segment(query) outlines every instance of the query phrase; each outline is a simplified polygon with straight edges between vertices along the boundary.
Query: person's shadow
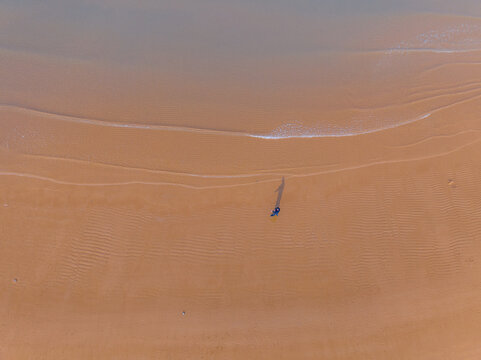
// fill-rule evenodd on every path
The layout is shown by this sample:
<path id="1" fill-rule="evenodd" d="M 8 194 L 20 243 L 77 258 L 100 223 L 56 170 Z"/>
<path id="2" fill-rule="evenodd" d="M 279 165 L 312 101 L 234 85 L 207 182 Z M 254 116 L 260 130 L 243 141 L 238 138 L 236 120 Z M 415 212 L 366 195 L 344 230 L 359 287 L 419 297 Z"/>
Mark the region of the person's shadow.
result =
<path id="1" fill-rule="evenodd" d="M 274 191 L 278 193 L 277 200 L 275 206 L 275 208 L 279 208 L 282 196 L 284 189 L 285 184 L 284 177 L 282 179 L 282 184 L 281 182 L 280 186 Z"/>

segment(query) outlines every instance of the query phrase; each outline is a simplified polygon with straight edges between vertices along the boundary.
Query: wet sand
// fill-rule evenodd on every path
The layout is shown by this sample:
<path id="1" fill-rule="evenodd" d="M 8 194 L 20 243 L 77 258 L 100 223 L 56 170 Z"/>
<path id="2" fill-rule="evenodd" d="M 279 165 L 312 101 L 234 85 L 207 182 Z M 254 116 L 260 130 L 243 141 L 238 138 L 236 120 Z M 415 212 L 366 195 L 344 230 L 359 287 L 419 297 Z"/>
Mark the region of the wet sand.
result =
<path id="1" fill-rule="evenodd" d="M 336 50 L 325 41 L 321 52 L 245 56 L 229 67 L 230 57 L 218 62 L 226 67 L 205 66 L 183 74 L 142 63 L 124 63 L 63 52 L 22 50 L 11 44 L 0 51 L 0 206 L 2 238 L 0 245 L 0 358 L 13 359 L 478 359 L 481 355 L 481 261 L 481 166 L 480 89 L 481 21 L 474 17 L 426 14 L 356 19 L 365 26 L 358 38 Z M 282 176 L 286 179 L 278 217 L 270 217 Z M 384 28 L 383 36 L 372 37 L 372 26 Z M 96 45 L 92 38 L 81 45 L 88 49 Z M 150 52 L 152 65 L 162 61 Z M 409 31 L 400 34 L 396 29 L 408 27 Z"/>

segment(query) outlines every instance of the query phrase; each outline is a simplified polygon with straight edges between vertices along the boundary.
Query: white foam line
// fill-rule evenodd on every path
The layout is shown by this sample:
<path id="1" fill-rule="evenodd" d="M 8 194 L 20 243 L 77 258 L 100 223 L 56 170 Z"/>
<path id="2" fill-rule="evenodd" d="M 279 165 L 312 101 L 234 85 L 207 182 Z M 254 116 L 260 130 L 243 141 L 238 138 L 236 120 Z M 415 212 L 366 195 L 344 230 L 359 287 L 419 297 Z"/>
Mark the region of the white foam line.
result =
<path id="1" fill-rule="evenodd" d="M 30 113 L 39 116 L 47 116 L 54 119 L 76 123 L 106 127 L 123 128 L 145 130 L 173 131 L 184 132 L 191 132 L 208 134 L 219 135 L 242 136 L 248 136 L 249 134 L 241 132 L 196 128 L 178 126 L 160 125 L 153 125 L 138 123 L 128 123 L 116 122 L 108 120 L 104 120 L 78 117 L 39 110 L 31 108 L 6 104 L 0 104 L 0 109 L 11 110 L 19 112 Z"/>
<path id="2" fill-rule="evenodd" d="M 206 189 L 210 189 L 231 188 L 241 186 L 246 186 L 255 184 L 277 182 L 279 179 L 268 179 L 251 182 L 226 185 L 197 186 L 178 183 L 164 182 L 142 181 L 107 182 L 103 183 L 83 183 L 57 179 L 50 177 L 27 173 L 7 171 L 0 171 L 0 176 L 20 177 L 42 181 L 46 181 L 61 185 L 81 186 L 88 187 L 104 187 L 127 186 L 136 185 L 159 186 L 168 186 L 179 187 L 198 190 Z"/>
<path id="3" fill-rule="evenodd" d="M 377 52 L 385 52 L 389 53 L 396 52 L 422 52 L 443 53 L 461 53 L 474 52 L 481 51 L 481 48 L 469 49 L 446 49 L 424 48 L 388 48 L 388 49 L 376 51 Z"/>
<path id="4" fill-rule="evenodd" d="M 378 132 L 393 128 L 395 128 L 409 124 L 418 121 L 425 119 L 432 115 L 431 113 L 427 113 L 417 118 L 376 129 L 361 131 L 363 132 L 354 132 L 338 134 L 311 134 L 289 135 L 261 135 L 249 134 L 250 137 L 265 139 L 277 139 L 300 138 L 305 138 L 328 137 L 349 137 Z M 311 131 L 316 131 L 316 128 L 310 128 Z M 309 128 L 306 128 L 307 131 Z"/>
<path id="5" fill-rule="evenodd" d="M 227 185 L 222 185 L 206 186 L 202 187 L 176 183 L 160 182 L 131 181 L 123 182 L 95 183 L 83 183 L 60 180 L 49 177 L 34 174 L 6 171 L 0 171 L 0 176 L 4 176 L 21 177 L 43 181 L 47 181 L 58 184 L 65 185 L 93 187 L 106 187 L 131 185 L 174 186 L 192 189 L 208 189 L 231 188 L 243 186 L 257 185 L 261 183 L 268 183 L 277 182 L 279 179 L 269 179 L 252 182 L 242 183 Z M 290 175 L 286 175 L 286 179 L 308 177 L 312 176 L 336 173 L 366 168 L 374 166 L 398 163 L 405 163 L 413 161 L 419 161 L 442 157 L 454 153 L 481 141 L 481 137 L 470 142 L 466 143 L 447 151 L 431 155 L 405 159 L 388 160 L 378 161 L 336 169 L 319 171 L 310 173 Z"/>
<path id="6" fill-rule="evenodd" d="M 51 156 L 39 154 L 26 154 L 22 153 L 23 156 L 42 159 L 78 163 L 89 165 L 96 165 L 141 172 L 145 172 L 153 174 L 163 174 L 177 176 L 181 176 L 205 178 L 219 179 L 240 178 L 248 178 L 266 176 L 274 176 L 272 175 L 281 176 L 285 174 L 283 173 L 264 172 L 247 174 L 227 175 L 219 175 L 201 174 L 171 171 L 128 166 L 95 161 L 78 159 L 58 156 Z"/>
<path id="7" fill-rule="evenodd" d="M 442 53 L 448 54 L 455 53 L 462 53 L 477 52 L 481 51 L 481 48 L 459 49 L 447 48 L 443 49 L 439 48 L 425 48 L 395 47 L 390 48 L 386 48 L 368 49 L 363 50 L 359 49 L 350 49 L 330 50 L 333 52 L 345 53 L 360 54 L 380 54 L 405 53 Z"/>
<path id="8" fill-rule="evenodd" d="M 321 135 L 315 134 L 306 134 L 290 136 L 264 135 L 250 135 L 253 137 L 257 137 L 265 139 L 273 139 L 296 138 L 304 138 L 319 137 L 340 137 L 357 136 L 372 133 L 374 133 L 407 125 L 430 117 L 433 113 L 438 112 L 451 107 L 458 104 L 478 98 L 481 96 L 481 94 L 477 94 L 466 99 L 450 103 L 431 110 L 431 112 L 423 115 L 417 118 L 398 123 L 380 128 L 354 133 L 332 134 L 325 134 Z M 312 130 L 316 130 L 313 127 Z"/>
<path id="9" fill-rule="evenodd" d="M 268 140 L 293 139 L 298 138 L 346 137 L 357 136 L 377 132 L 401 126 L 427 118 L 432 114 L 430 113 L 425 114 L 417 118 L 375 129 L 356 132 L 350 132 L 334 134 L 321 134 L 317 133 L 305 134 L 276 135 L 270 134 L 265 135 L 234 131 L 195 128 L 163 125 L 156 125 L 124 123 L 77 117 L 38 110 L 30 108 L 5 104 L 0 104 L 0 109 L 29 113 L 39 116 L 48 116 L 54 119 L 76 123 L 107 127 L 148 130 L 187 132 L 215 135 L 246 137 Z M 306 128 L 307 131 L 319 131 L 319 128 Z"/>

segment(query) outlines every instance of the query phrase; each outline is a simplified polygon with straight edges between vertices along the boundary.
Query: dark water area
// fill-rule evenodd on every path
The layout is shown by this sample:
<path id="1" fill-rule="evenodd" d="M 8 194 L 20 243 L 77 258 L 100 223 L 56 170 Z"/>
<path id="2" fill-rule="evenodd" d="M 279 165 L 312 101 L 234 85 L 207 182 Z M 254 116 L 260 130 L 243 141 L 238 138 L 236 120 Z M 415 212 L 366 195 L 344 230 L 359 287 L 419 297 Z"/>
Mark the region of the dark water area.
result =
<path id="1" fill-rule="evenodd" d="M 426 118 L 437 109 L 458 100 L 419 104 L 415 92 L 424 91 L 427 78 L 425 70 L 453 63 L 472 63 L 481 48 L 481 4 L 476 1 L 447 2 L 429 1 L 271 1 L 128 1 L 8 1 L 0 3 L 0 79 L 0 103 L 48 112 L 101 120 L 226 130 L 270 138 L 298 136 L 342 136 L 374 131 Z M 451 79 L 449 69 L 442 69 L 433 75 L 443 88 L 464 85 Z"/>

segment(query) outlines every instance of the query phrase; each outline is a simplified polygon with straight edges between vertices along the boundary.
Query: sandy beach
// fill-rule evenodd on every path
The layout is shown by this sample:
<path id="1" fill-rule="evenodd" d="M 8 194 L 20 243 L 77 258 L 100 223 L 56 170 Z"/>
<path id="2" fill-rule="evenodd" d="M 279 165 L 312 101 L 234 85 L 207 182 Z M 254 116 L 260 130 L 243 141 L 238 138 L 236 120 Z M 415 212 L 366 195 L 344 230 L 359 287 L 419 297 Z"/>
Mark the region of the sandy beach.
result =
<path id="1" fill-rule="evenodd" d="M 2 6 L 0 48 L 0 359 L 415 359 L 480 359 L 481 344 L 481 119 L 481 6 L 465 1 L 466 14 L 452 12 L 446 3 L 437 14 L 413 7 L 388 13 L 357 13 L 335 8 L 327 18 L 306 8 L 247 6 L 234 2 L 207 9 L 186 0 L 176 4 L 122 1 L 117 7 L 107 1 L 86 5 L 32 5 L 31 12 L 9 0 Z M 270 217 L 283 176 L 285 180 L 279 215 Z"/>

